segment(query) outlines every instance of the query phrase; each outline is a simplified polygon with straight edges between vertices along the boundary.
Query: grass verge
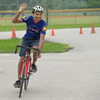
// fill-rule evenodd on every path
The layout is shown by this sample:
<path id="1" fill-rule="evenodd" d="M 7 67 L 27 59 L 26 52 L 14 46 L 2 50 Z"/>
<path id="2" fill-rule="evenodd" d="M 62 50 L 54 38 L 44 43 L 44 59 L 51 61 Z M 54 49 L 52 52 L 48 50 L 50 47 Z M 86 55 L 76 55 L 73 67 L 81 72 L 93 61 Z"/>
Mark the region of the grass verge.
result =
<path id="1" fill-rule="evenodd" d="M 92 24 L 70 24 L 68 25 L 63 24 L 59 25 L 48 25 L 48 27 L 46 28 L 51 29 L 53 28 L 56 29 L 69 28 L 77 28 L 84 27 L 82 28 L 92 27 Z M 0 31 L 12 31 L 12 26 L 0 26 Z M 26 30 L 26 25 L 14 25 L 16 31 L 19 30 Z M 95 28 L 96 27 L 100 27 L 100 23 L 94 23 Z"/>
<path id="2" fill-rule="evenodd" d="M 74 47 L 69 47 L 69 45 L 67 44 L 55 43 L 49 42 L 45 42 L 43 48 L 42 52 L 45 53 L 53 53 L 64 52 L 68 51 L 68 50 L 73 48 Z M 21 39 L 16 38 L 14 39 L 4 39 L 0 40 L 0 45 L 1 49 L 0 47 L 0 53 L 14 53 L 15 49 L 15 47 L 18 43 L 19 46 L 21 43 Z M 18 47 L 18 53 L 20 49 Z"/>

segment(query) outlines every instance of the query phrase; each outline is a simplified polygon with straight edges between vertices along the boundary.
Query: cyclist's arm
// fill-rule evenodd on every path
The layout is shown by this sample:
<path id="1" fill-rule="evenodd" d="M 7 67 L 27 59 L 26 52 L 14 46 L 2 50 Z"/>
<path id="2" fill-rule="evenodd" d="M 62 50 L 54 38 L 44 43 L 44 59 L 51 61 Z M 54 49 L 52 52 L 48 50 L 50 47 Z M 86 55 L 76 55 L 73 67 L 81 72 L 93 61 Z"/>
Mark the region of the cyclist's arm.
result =
<path id="1" fill-rule="evenodd" d="M 18 18 L 19 16 L 24 10 L 27 6 L 26 3 L 22 3 L 24 4 L 21 4 L 18 12 L 14 17 L 12 21 L 12 23 L 22 23 L 23 22 L 21 18 Z"/>
<path id="2" fill-rule="evenodd" d="M 12 23 L 22 23 L 23 22 L 21 18 L 18 18 L 21 13 L 19 11 L 14 17 L 12 21 Z"/>
<path id="3" fill-rule="evenodd" d="M 40 36 L 40 40 L 39 44 L 40 52 L 41 53 L 43 47 L 45 34 L 41 34 Z"/>
<path id="4" fill-rule="evenodd" d="M 39 45 L 40 50 L 40 54 L 41 52 L 43 47 L 45 34 L 46 34 L 47 26 L 45 22 L 42 24 L 44 24 L 41 32 Z"/>

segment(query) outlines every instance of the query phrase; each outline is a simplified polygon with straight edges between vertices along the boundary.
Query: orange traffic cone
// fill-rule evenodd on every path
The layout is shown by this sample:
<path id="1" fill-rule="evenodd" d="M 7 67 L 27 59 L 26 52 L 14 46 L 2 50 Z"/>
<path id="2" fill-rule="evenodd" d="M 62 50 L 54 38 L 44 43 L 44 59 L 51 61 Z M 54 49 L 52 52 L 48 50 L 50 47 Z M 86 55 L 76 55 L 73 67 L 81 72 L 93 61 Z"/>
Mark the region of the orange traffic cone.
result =
<path id="1" fill-rule="evenodd" d="M 14 27 L 13 25 L 12 32 L 12 38 L 16 38 L 16 36 Z"/>
<path id="2" fill-rule="evenodd" d="M 52 30 L 51 36 L 55 36 L 53 27 Z"/>
<path id="3" fill-rule="evenodd" d="M 82 27 L 80 27 L 80 34 L 83 34 Z"/>
<path id="4" fill-rule="evenodd" d="M 95 33 L 94 24 L 92 21 L 92 26 L 91 33 Z"/>

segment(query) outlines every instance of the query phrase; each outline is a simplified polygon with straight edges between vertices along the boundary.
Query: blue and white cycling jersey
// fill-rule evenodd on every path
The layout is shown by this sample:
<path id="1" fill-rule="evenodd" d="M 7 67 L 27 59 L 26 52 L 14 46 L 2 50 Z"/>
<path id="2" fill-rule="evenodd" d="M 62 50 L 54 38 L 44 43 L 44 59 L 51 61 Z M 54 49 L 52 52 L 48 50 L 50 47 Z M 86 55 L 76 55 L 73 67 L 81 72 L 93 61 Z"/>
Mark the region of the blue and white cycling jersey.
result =
<path id="1" fill-rule="evenodd" d="M 25 22 L 27 26 L 26 34 L 23 36 L 28 38 L 35 39 L 40 38 L 40 34 L 46 34 L 47 26 L 46 22 L 45 21 L 41 19 L 39 22 L 35 23 L 33 16 L 28 16 L 30 17 L 21 18 L 23 22 Z"/>

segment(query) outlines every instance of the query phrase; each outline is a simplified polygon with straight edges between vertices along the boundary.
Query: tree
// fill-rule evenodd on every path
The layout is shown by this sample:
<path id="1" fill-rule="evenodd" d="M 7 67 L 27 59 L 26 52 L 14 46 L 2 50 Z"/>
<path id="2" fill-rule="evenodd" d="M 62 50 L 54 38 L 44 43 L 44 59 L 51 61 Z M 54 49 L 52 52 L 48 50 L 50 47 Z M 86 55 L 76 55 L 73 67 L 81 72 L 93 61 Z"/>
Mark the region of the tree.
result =
<path id="1" fill-rule="evenodd" d="M 90 8 L 99 8 L 100 6 L 100 0 L 90 0 L 88 4 L 87 2 L 87 7 Z"/>

